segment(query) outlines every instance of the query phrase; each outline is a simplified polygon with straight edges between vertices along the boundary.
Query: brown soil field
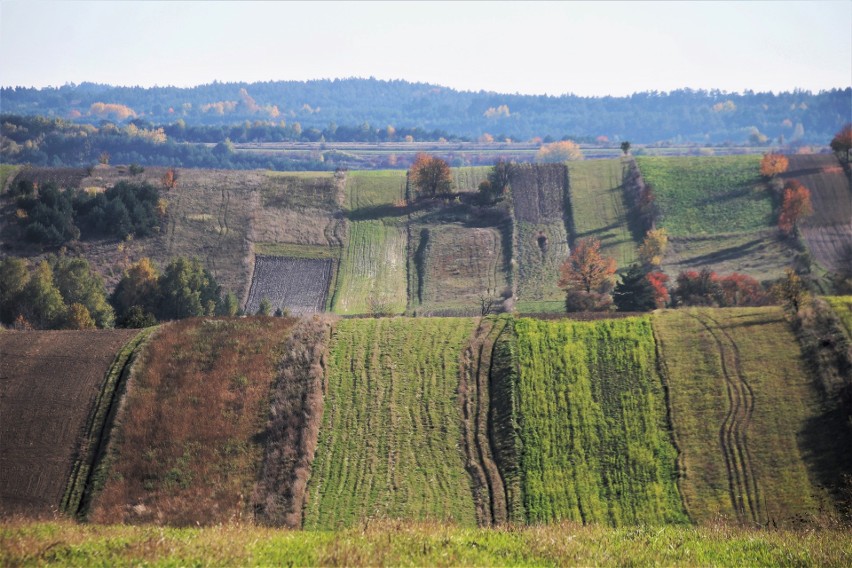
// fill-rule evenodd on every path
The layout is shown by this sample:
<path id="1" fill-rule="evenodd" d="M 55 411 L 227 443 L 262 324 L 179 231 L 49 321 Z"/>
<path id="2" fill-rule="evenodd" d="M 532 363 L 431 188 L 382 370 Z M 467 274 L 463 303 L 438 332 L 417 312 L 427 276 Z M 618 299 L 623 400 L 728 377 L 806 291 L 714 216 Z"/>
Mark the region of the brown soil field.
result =
<path id="1" fill-rule="evenodd" d="M 106 373 L 122 346 L 136 334 L 138 330 L 94 330 L 90 331 L 0 331 L 0 516 L 19 514 L 36 517 L 49 516 L 58 511 L 77 454 L 81 451 L 87 419 L 102 388 Z"/>
<path id="2" fill-rule="evenodd" d="M 802 222 L 801 231 L 807 245 L 815 259 L 826 269 L 837 272 L 852 273 L 852 188 L 842 167 L 834 155 L 797 155 L 789 157 L 790 165 L 787 173 L 782 176 L 786 179 L 798 179 L 810 190 L 814 213 Z"/>
<path id="3" fill-rule="evenodd" d="M 104 487 L 95 493 L 88 515 L 91 521 L 102 523 L 154 523 L 180 525 L 221 523 L 252 517 L 251 497 L 260 472 L 271 388 L 295 319 L 254 317 L 237 319 L 211 318 L 186 320 L 161 327 L 143 350 L 128 381 L 126 393 L 118 412 L 109 449 L 95 476 Z"/>
<path id="4" fill-rule="evenodd" d="M 325 311 L 326 302 L 332 276 L 335 270 L 335 260 L 328 259 L 289 258 L 273 256 L 256 256 L 255 264 L 249 296 L 246 306 L 246 313 L 256 313 L 264 296 L 271 302 L 272 315 L 279 308 L 287 310 L 296 315 Z"/>
<path id="5" fill-rule="evenodd" d="M 511 189 L 516 220 L 522 222 L 537 223 L 564 219 L 565 188 L 568 177 L 566 166 L 559 164 L 516 164 L 511 167 L 509 184 Z"/>

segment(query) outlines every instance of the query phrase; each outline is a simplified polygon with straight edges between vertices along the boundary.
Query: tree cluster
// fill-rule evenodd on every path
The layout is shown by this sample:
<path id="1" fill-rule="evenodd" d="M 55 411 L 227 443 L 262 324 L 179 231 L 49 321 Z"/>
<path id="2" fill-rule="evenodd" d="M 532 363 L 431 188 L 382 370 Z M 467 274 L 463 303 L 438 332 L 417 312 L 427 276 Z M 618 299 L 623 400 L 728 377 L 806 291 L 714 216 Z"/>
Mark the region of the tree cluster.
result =
<path id="1" fill-rule="evenodd" d="M 757 280 L 749 276 L 738 273 L 734 273 L 721 277 L 709 269 L 703 269 L 699 271 L 683 271 L 677 276 L 675 286 L 672 292 L 672 298 L 675 306 L 713 306 L 717 307 L 760 306 L 771 303 L 771 297 Z"/>

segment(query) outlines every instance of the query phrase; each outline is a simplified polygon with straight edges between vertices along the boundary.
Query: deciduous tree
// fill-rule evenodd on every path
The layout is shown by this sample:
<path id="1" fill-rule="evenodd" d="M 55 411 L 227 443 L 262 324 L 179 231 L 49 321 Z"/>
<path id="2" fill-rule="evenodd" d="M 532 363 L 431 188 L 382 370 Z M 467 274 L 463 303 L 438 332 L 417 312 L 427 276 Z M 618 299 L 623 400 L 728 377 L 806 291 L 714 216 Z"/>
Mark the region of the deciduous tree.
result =
<path id="1" fill-rule="evenodd" d="M 549 144 L 543 145 L 536 154 L 535 161 L 543 163 L 560 163 L 571 160 L 583 160 L 583 154 L 578 144 L 569 140 L 564 140 Z"/>
<path id="2" fill-rule="evenodd" d="M 625 156 L 628 155 L 631 147 L 631 143 L 628 141 L 623 141 L 620 146 L 622 151 Z"/>
<path id="3" fill-rule="evenodd" d="M 170 191 L 176 188 L 178 180 L 178 176 L 174 168 L 169 168 L 166 172 L 162 178 L 162 185 L 166 190 Z"/>
<path id="4" fill-rule="evenodd" d="M 789 235 L 796 229 L 801 219 L 812 214 L 813 209 L 809 190 L 797 180 L 791 180 L 785 184 L 783 198 L 778 223 L 779 229 L 785 234 Z"/>
<path id="5" fill-rule="evenodd" d="M 673 291 L 675 305 L 700 306 L 712 306 L 721 304 L 721 289 L 718 277 L 715 272 L 705 268 L 700 271 L 683 271 L 676 277 L 676 285 Z"/>
<path id="6" fill-rule="evenodd" d="M 847 123 L 840 131 L 836 133 L 830 144 L 831 149 L 837 154 L 839 158 L 848 162 L 850 161 L 850 150 L 852 150 L 852 123 Z"/>
<path id="7" fill-rule="evenodd" d="M 601 243 L 595 238 L 585 238 L 577 241 L 567 260 L 561 265 L 559 286 L 567 291 L 576 290 L 588 293 L 595 292 L 604 293 L 610 290 L 613 282 L 617 264 L 613 258 L 603 256 L 600 252 Z"/>
<path id="8" fill-rule="evenodd" d="M 665 254 L 668 242 L 668 236 L 665 228 L 649 230 L 646 234 L 643 242 L 638 249 L 638 253 L 641 260 L 647 267 L 659 267 Z"/>
<path id="9" fill-rule="evenodd" d="M 723 277 L 718 281 L 721 289 L 721 305 L 725 307 L 748 306 L 761 306 L 768 303 L 768 296 L 760 283 L 755 278 L 739 273 L 733 273 Z"/>
<path id="10" fill-rule="evenodd" d="M 771 178 L 787 171 L 789 165 L 789 161 L 787 157 L 781 154 L 771 153 L 766 153 L 761 160 L 760 167 L 760 171 L 761 175 L 767 178 Z"/>
<path id="11" fill-rule="evenodd" d="M 418 153 L 409 171 L 409 181 L 414 187 L 418 197 L 438 197 L 451 194 L 452 188 L 452 175 L 448 164 L 442 159 L 423 153 Z"/>

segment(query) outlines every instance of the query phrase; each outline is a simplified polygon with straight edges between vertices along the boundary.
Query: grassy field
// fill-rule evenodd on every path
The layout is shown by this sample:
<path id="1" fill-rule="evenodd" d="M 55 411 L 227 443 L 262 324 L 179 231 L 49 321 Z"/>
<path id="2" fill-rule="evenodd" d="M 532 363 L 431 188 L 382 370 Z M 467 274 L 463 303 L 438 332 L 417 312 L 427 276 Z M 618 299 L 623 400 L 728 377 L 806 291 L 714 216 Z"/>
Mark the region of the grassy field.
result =
<path id="1" fill-rule="evenodd" d="M 46 523 L 0 523 L 0 564 L 8 566 L 51 565 L 80 566 L 104 565 L 185 566 L 191 565 L 236 566 L 513 566 L 524 565 L 547 566 L 597 565 L 602 566 L 807 566 L 846 567 L 852 560 L 852 539 L 848 530 L 792 531 L 760 531 L 727 527 L 608 528 L 570 523 L 504 530 L 464 528 L 442 524 L 376 523 L 337 532 L 291 531 L 240 525 L 180 529 L 145 526 L 111 526 L 79 525 L 61 521 Z"/>
<path id="2" fill-rule="evenodd" d="M 351 224 L 348 239 L 342 258 L 337 289 L 334 296 L 332 311 L 342 314 L 363 314 L 378 310 L 393 314 L 403 313 L 407 306 L 406 282 L 407 233 L 404 227 L 378 221 L 356 221 Z"/>
<path id="3" fill-rule="evenodd" d="M 764 189 L 759 174 L 760 155 L 743 155 L 745 156 L 663 158 L 659 157 L 640 157 L 636 159 L 637 163 L 646 183 L 652 185 L 661 214 L 660 226 L 666 228 L 673 237 L 756 231 L 771 226 L 773 222 L 773 204 L 769 192 Z"/>
<path id="4" fill-rule="evenodd" d="M 459 381 L 458 369 L 463 345 L 472 332 L 475 322 L 471 319 L 430 318 L 426 319 L 393 318 L 341 320 L 332 338 L 327 366 L 327 385 L 324 415 L 312 473 L 308 487 L 309 494 L 304 523 L 306 529 L 331 529 L 359 525 L 370 519 L 448 520 L 464 525 L 476 525 L 476 519 L 469 477 L 465 470 L 459 409 L 456 397 Z"/>
<path id="5" fill-rule="evenodd" d="M 546 311 L 564 312 L 564 293 L 558 286 L 560 265 L 569 257 L 568 241 L 563 220 L 546 223 L 533 223 L 517 222 L 517 231 L 515 257 L 517 261 L 517 308 L 522 311 L 531 311 L 530 307 L 539 306 L 544 307 Z"/>
<path id="6" fill-rule="evenodd" d="M 458 192 L 474 192 L 478 191 L 479 186 L 482 181 L 486 180 L 491 167 L 476 166 L 474 167 L 463 167 L 451 168 L 453 180 L 453 191 Z"/>
<path id="7" fill-rule="evenodd" d="M 841 320 L 850 336 L 852 338 L 852 296 L 838 296 L 834 297 L 826 297 L 825 299 L 829 304 Z"/>
<path id="8" fill-rule="evenodd" d="M 761 281 L 771 281 L 782 277 L 797 252 L 786 243 L 779 240 L 775 229 L 765 229 L 761 231 L 721 234 L 705 236 L 681 237 L 670 238 L 667 252 L 663 260 L 662 269 L 674 278 L 680 271 L 691 270 L 699 271 L 706 266 L 720 274 L 737 272 L 749 275 Z"/>
<path id="9" fill-rule="evenodd" d="M 0 164 L 0 194 L 6 190 L 7 184 L 11 183 L 21 166 L 16 165 Z"/>
<path id="10" fill-rule="evenodd" d="M 251 515 L 250 500 L 262 458 L 261 435 L 265 427 L 270 389 L 293 319 L 256 317 L 245 319 L 189 319 L 162 327 L 148 344 L 128 383 L 127 393 L 116 419 L 116 431 L 98 483 L 104 487 L 95 496 L 88 517 L 95 522 L 166 523 L 173 525 L 214 524 Z"/>
<path id="11" fill-rule="evenodd" d="M 622 182 L 623 175 L 621 159 L 597 160 L 573 161 L 568 163 L 569 175 L 569 192 L 574 232 L 573 238 L 594 237 L 602 242 L 601 253 L 615 259 L 619 268 L 625 268 L 636 261 L 636 244 L 628 226 L 627 209 Z"/>
<path id="12" fill-rule="evenodd" d="M 650 321 L 648 317 L 585 322 L 521 319 L 516 322 L 520 376 L 518 388 L 523 500 L 528 521 L 533 524 L 564 520 L 621 525 L 641 523 L 656 524 L 687 521 L 676 486 L 675 453 L 669 434 L 663 388 L 656 370 L 656 357 Z"/>
<path id="13" fill-rule="evenodd" d="M 671 414 L 680 455 L 680 487 L 689 516 L 696 522 L 707 522 L 720 515 L 738 521 L 763 524 L 774 521 L 782 525 L 795 522 L 797 516 L 806 517 L 832 507 L 814 481 L 821 475 L 816 464 L 828 455 L 824 450 L 827 441 L 837 437 L 837 432 L 819 431 L 820 404 L 803 364 L 795 338 L 779 307 L 759 308 L 669 310 L 654 316 L 653 321 L 670 398 Z M 832 464 L 822 463 L 821 468 L 831 468 Z"/>
<path id="14" fill-rule="evenodd" d="M 395 204 L 404 201 L 407 179 L 405 170 L 379 170 L 375 171 L 353 171 L 346 174 L 346 197 L 345 204 L 347 209 L 351 211 Z"/>

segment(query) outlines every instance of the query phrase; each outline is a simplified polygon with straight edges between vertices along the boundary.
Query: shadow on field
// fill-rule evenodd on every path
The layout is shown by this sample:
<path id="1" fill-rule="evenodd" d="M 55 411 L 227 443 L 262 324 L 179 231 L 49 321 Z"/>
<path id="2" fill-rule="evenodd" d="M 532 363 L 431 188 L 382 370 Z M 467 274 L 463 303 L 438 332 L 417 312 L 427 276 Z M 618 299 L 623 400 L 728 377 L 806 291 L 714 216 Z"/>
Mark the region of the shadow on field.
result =
<path id="1" fill-rule="evenodd" d="M 684 260 L 677 264 L 688 266 L 697 266 L 710 263 L 737 259 L 748 256 L 756 251 L 763 242 L 763 239 L 755 239 L 737 246 L 719 250 L 714 252 Z"/>
<path id="2" fill-rule="evenodd" d="M 748 186 L 735 189 L 728 192 L 703 199 L 698 201 L 696 205 L 701 206 L 716 203 L 720 203 L 737 199 L 744 197 L 750 197 L 753 199 L 761 200 L 766 197 L 763 193 L 755 191 L 752 186 Z"/>
<path id="3" fill-rule="evenodd" d="M 852 475 L 852 454 L 849 450 L 848 423 L 841 408 L 836 407 L 808 420 L 799 437 L 799 449 L 813 479 L 818 485 L 826 488 L 835 500 L 839 509 L 846 509 L 846 513 L 852 512 L 852 506 L 848 476 Z"/>

